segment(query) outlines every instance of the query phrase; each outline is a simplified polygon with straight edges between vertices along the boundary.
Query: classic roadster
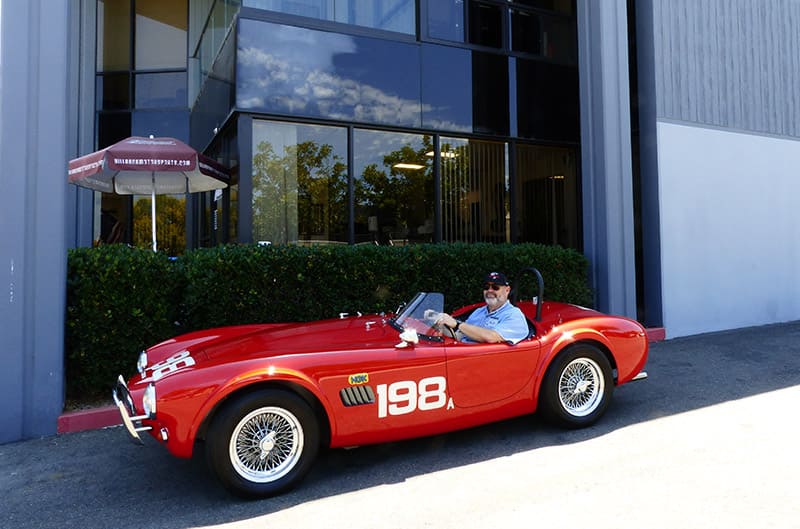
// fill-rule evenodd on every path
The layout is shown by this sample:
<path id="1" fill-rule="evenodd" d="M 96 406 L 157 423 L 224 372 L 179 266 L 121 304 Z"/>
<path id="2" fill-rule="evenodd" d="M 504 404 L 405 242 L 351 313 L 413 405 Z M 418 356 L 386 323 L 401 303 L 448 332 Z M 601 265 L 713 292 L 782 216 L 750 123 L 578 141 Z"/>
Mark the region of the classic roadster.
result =
<path id="1" fill-rule="evenodd" d="M 645 331 L 637 321 L 611 316 L 578 306 L 542 300 L 543 284 L 539 271 L 534 270 L 539 286 L 538 297 L 516 303 L 528 319 L 530 335 L 515 345 L 503 343 L 466 344 L 435 324 L 444 306 L 443 294 L 421 292 L 394 314 L 350 315 L 309 323 L 242 325 L 190 333 L 162 342 L 140 353 L 137 374 L 127 382 L 120 376 L 112 393 L 127 430 L 136 441 L 145 430 L 177 457 L 190 458 L 197 442 L 204 439 L 208 464 L 227 490 L 244 497 L 265 497 L 284 492 L 305 477 L 321 447 L 348 447 L 438 434 L 535 412 L 566 429 L 591 426 L 607 409 L 615 386 L 644 378 L 648 346 Z M 480 303 L 453 311 L 453 316 L 466 318 Z"/>

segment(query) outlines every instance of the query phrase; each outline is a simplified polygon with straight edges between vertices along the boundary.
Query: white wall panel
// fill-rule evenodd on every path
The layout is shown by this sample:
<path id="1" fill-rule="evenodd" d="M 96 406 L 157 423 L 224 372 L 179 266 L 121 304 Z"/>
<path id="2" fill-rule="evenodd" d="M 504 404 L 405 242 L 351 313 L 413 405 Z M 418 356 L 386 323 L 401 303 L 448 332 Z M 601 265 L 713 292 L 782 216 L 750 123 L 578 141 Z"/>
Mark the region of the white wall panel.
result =
<path id="1" fill-rule="evenodd" d="M 657 128 L 660 190 L 662 277 L 664 323 L 668 337 L 672 337 L 800 319 L 800 141 L 769 136 L 740 133 L 661 121 Z"/>

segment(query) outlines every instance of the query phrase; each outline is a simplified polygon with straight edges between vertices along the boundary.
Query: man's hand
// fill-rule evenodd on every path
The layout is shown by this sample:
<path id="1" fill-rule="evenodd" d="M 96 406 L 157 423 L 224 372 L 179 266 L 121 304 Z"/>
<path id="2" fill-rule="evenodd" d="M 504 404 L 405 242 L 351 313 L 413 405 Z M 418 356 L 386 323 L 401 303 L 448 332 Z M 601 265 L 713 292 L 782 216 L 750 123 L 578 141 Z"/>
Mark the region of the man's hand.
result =
<path id="1" fill-rule="evenodd" d="M 470 339 L 476 342 L 493 343 L 499 343 L 507 341 L 501 335 L 494 330 L 463 322 L 459 325 L 458 321 L 448 314 L 442 313 L 437 321 L 437 325 L 443 325 L 455 330 L 456 325 L 459 327 L 458 331 Z"/>
<path id="2" fill-rule="evenodd" d="M 448 314 L 442 312 L 436 322 L 437 325 L 443 325 L 448 327 L 454 329 L 458 323 L 457 320 Z"/>

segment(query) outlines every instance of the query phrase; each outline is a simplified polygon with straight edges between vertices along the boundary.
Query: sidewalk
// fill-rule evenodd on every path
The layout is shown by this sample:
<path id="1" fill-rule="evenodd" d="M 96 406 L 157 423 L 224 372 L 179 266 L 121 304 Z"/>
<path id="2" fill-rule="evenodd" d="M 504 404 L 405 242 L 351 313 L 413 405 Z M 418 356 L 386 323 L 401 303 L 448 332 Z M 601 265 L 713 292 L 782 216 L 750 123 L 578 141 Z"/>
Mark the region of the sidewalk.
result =
<path id="1" fill-rule="evenodd" d="M 58 418 L 57 434 L 71 433 L 114 426 L 122 424 L 119 413 L 116 406 L 111 405 L 103 407 L 64 413 Z M 647 333 L 650 344 L 665 340 L 665 329 L 661 328 L 648 328 Z"/>

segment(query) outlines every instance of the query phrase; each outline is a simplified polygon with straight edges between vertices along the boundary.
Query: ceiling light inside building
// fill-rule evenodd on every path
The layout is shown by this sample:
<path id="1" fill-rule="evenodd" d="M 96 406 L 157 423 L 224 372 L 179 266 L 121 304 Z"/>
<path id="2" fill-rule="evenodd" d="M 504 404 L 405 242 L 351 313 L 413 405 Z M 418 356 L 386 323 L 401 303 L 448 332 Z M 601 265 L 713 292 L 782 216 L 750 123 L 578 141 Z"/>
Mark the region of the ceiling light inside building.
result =
<path id="1" fill-rule="evenodd" d="M 440 157 L 450 159 L 455 158 L 458 156 L 456 152 L 450 151 L 444 151 L 440 153 Z M 429 151 L 425 153 L 425 156 L 430 157 L 432 158 L 434 155 L 434 151 Z"/>
<path id="2" fill-rule="evenodd" d="M 419 170 L 424 168 L 426 166 L 422 165 L 413 163 L 404 163 L 400 162 L 402 163 L 397 163 L 392 166 L 393 168 L 398 169 L 402 169 Z"/>

